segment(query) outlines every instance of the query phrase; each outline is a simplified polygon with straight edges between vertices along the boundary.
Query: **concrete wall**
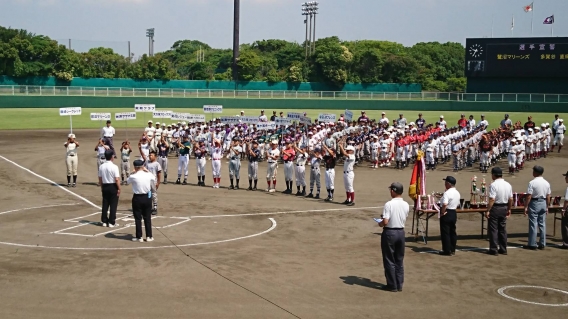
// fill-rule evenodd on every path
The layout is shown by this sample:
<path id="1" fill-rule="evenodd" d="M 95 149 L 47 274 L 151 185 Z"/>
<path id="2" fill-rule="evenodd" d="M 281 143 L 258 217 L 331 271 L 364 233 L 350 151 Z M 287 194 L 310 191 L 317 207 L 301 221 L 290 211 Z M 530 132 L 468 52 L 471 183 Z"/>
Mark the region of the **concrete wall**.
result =
<path id="1" fill-rule="evenodd" d="M 0 96 L 0 108 L 48 108 L 71 107 L 98 108 L 133 108 L 134 104 L 154 104 L 159 108 L 200 108 L 204 105 L 223 105 L 224 108 L 243 109 L 332 109 L 343 110 L 347 109 L 356 110 L 411 110 L 434 111 L 472 111 L 489 112 L 493 111 L 506 112 L 566 112 L 568 108 L 568 103 L 484 102 L 440 101 L 411 101 L 389 100 L 351 100 L 289 99 L 251 99 L 193 98 L 111 97 L 52 96 Z"/>

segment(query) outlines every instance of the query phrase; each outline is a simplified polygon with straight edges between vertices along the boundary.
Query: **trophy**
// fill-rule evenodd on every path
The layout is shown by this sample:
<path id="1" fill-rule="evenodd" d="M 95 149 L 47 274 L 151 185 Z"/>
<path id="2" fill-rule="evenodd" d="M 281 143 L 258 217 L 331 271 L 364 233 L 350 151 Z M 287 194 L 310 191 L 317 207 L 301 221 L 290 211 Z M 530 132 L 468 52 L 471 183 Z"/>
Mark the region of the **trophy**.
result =
<path id="1" fill-rule="evenodd" d="M 477 195 L 478 191 L 477 186 L 477 176 L 474 176 L 471 181 L 471 185 L 470 196 L 471 194 L 470 203 L 471 207 L 478 208 L 473 206 L 477 206 Z"/>
<path id="2" fill-rule="evenodd" d="M 423 209 L 429 209 L 432 207 L 428 207 L 429 205 L 429 199 L 427 195 L 422 195 L 424 196 L 420 196 L 420 208 Z"/>
<path id="3" fill-rule="evenodd" d="M 480 198 L 480 207 L 487 207 L 488 202 L 487 199 L 487 195 L 486 182 L 484 177 L 482 180 L 482 181 L 479 198 Z"/>

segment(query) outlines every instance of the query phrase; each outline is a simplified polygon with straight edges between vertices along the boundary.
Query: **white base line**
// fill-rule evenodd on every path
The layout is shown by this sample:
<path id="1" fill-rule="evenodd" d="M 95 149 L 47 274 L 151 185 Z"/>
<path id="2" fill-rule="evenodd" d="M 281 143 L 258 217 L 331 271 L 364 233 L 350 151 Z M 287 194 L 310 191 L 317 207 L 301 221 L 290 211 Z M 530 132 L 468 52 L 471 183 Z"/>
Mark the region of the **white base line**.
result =
<path id="1" fill-rule="evenodd" d="M 211 218 L 232 217 L 255 216 L 274 215 L 289 214 L 310 213 L 327 212 L 340 211 L 357 210 L 374 209 L 378 209 L 384 206 L 378 206 L 376 207 L 351 207 L 347 208 L 329 209 L 314 210 L 292 211 L 282 212 L 260 213 L 239 214 L 225 215 L 221 215 L 199 216 L 191 216 L 192 219 L 197 218 Z"/>
<path id="2" fill-rule="evenodd" d="M 37 209 L 48 208 L 64 206 L 72 206 L 77 205 L 77 203 L 73 203 L 71 204 L 60 204 L 43 206 L 26 208 L 12 210 L 10 211 L 0 212 L 0 215 L 22 211 Z"/>
<path id="3" fill-rule="evenodd" d="M 87 199 L 65 188 L 49 179 L 38 174 L 8 159 L 3 156 L 0 155 L 0 158 L 24 170 L 39 178 L 40 178 L 58 187 L 64 191 L 82 200 L 88 204 L 100 210 L 100 206 L 96 205 Z"/>
<path id="4" fill-rule="evenodd" d="M 490 249 L 488 248 L 466 248 L 462 249 L 457 249 L 457 251 L 486 251 Z M 440 251 L 438 250 L 431 250 L 427 251 L 423 251 L 419 254 L 430 253 L 436 254 Z M 508 246 L 507 249 L 516 249 L 523 248 L 523 246 Z M 560 247 L 560 245 L 554 244 L 547 244 L 547 247 Z"/>
<path id="5" fill-rule="evenodd" d="M 208 242 L 199 243 L 185 244 L 162 246 L 138 246 L 119 248 L 93 248 L 71 247 L 59 247 L 38 245 L 22 244 L 13 243 L 5 242 L 0 242 L 0 244 L 11 246 L 19 247 L 36 248 L 40 248 L 62 250 L 83 250 L 81 251 L 92 250 L 108 251 L 117 250 L 129 250 L 152 249 L 173 248 L 206 245 L 231 242 L 234 241 L 256 237 L 268 233 L 273 230 L 277 227 L 277 223 L 273 218 L 269 218 L 272 224 L 270 228 L 262 232 L 246 236 L 230 239 Z"/>

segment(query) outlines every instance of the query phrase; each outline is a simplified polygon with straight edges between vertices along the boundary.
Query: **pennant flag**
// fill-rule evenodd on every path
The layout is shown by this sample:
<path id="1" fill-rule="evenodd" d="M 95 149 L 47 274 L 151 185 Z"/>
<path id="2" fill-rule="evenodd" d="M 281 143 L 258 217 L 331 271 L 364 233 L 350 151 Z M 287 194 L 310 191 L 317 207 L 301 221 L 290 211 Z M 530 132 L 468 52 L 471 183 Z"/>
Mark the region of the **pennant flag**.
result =
<path id="1" fill-rule="evenodd" d="M 523 7 L 524 11 L 528 13 L 529 12 L 533 11 L 533 8 L 534 2 L 529 5 Z"/>
<path id="2" fill-rule="evenodd" d="M 412 172 L 410 184 L 408 193 L 409 197 L 415 201 L 415 209 L 420 209 L 421 202 L 419 197 L 426 195 L 426 181 L 424 152 L 420 150 L 417 153 L 417 158 Z"/>
<path id="3" fill-rule="evenodd" d="M 549 17 L 548 17 L 544 20 L 543 24 L 554 24 L 554 15 L 553 15 Z"/>

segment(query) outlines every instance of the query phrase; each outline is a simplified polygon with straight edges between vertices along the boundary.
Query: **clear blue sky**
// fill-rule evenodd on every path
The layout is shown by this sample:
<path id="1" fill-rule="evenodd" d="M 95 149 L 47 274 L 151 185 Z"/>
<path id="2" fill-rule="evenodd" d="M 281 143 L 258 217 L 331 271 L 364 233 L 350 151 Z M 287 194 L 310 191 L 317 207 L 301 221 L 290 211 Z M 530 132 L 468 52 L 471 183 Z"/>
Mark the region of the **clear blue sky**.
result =
<path id="1" fill-rule="evenodd" d="M 122 54 L 127 54 L 126 44 L 109 41 L 131 41 L 131 50 L 138 56 L 147 51 L 148 44 L 144 29 L 156 27 L 155 52 L 167 50 L 176 40 L 185 39 L 200 40 L 216 48 L 232 48 L 232 24 L 233 0 L 0 0 L 0 25 L 26 29 L 37 34 L 43 34 L 55 39 L 74 39 L 72 46 L 80 51 L 93 46 L 102 46 L 112 47 Z M 464 43 L 467 37 L 491 37 L 492 16 L 494 18 L 494 37 L 511 37 L 511 15 L 515 15 L 514 36 L 530 36 L 531 14 L 523 11 L 523 6 L 530 4 L 530 0 L 320 0 L 320 13 L 317 18 L 317 37 L 323 37 L 335 35 L 345 40 L 370 39 L 396 41 L 408 46 L 418 42 L 437 41 L 442 42 L 451 41 Z M 241 44 L 263 39 L 282 39 L 300 42 L 304 41 L 305 31 L 300 0 L 241 0 Z M 534 36 L 550 36 L 550 27 L 541 24 L 547 16 L 555 14 L 554 36 L 568 36 L 568 0 L 535 0 Z M 83 42 L 74 40 L 103 41 L 99 42 Z"/>

